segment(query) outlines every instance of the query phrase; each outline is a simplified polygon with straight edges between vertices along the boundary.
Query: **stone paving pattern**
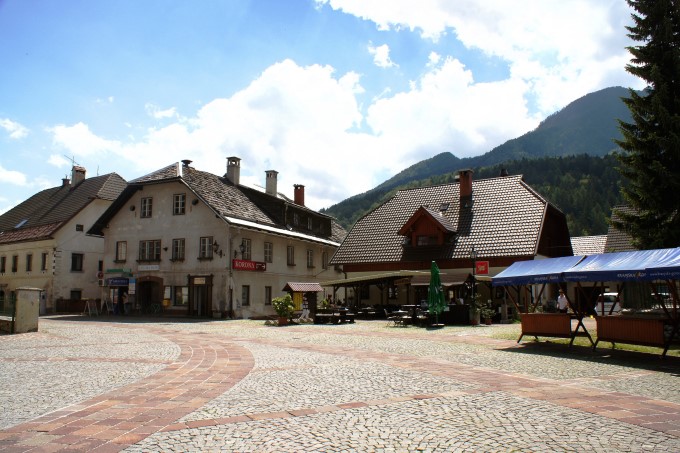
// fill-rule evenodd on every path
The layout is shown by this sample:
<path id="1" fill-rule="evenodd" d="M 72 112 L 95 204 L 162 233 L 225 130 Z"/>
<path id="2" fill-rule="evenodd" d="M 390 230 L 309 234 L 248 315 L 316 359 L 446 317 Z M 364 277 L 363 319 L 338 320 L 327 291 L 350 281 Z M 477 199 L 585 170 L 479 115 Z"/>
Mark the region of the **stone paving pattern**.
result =
<path id="1" fill-rule="evenodd" d="M 519 336 L 519 326 L 447 327 L 436 331 L 412 327 L 388 327 L 384 321 L 361 321 L 351 325 L 313 325 L 267 327 L 260 321 L 228 321 L 140 320 L 106 316 L 40 318 L 40 332 L 0 338 L 0 451 L 196 451 L 440 452 L 537 452 L 590 451 L 601 452 L 680 452 L 680 358 L 637 353 L 571 347 L 553 341 L 536 343 L 499 339 Z"/>

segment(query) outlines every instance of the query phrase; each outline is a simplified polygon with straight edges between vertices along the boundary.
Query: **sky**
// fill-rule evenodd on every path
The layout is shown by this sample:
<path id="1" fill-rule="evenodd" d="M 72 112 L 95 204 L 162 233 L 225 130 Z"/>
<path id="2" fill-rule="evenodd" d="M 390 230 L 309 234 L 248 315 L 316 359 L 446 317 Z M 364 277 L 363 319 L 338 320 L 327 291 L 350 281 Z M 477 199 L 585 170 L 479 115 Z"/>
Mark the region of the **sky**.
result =
<path id="1" fill-rule="evenodd" d="M 613 85 L 642 89 L 643 82 L 624 71 L 631 57 L 625 47 L 633 44 L 626 35 L 632 12 L 624 0 L 283 0 L 0 0 L 0 214 L 41 190 L 61 185 L 74 163 L 86 168 L 88 177 L 115 172 L 128 181 L 188 158 L 194 168 L 220 175 L 226 173 L 227 156 L 241 158 L 241 183 L 265 185 L 265 171 L 277 170 L 279 191 L 292 198 L 294 184 L 305 185 L 305 205 L 317 211 L 372 188 L 413 164 L 446 151 L 460 158 L 480 155 L 537 127 L 541 120 L 584 95 Z"/>

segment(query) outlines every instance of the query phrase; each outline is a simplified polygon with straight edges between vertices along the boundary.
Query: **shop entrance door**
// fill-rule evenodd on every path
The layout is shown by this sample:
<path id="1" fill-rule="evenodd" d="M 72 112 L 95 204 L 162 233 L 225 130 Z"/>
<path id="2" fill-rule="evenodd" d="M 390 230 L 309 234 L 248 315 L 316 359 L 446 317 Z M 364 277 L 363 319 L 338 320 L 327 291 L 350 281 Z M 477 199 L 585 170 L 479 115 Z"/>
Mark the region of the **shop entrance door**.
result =
<path id="1" fill-rule="evenodd" d="M 208 276 L 189 276 L 189 313 L 191 316 L 204 317 L 212 317 L 212 275 Z"/>

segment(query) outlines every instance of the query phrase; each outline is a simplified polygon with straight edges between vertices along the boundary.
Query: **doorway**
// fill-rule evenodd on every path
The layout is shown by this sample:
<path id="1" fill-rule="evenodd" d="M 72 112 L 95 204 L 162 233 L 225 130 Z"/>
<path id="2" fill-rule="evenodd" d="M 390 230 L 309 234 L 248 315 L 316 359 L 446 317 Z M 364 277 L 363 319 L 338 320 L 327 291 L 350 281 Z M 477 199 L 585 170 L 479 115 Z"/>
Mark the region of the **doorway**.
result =
<path id="1" fill-rule="evenodd" d="M 212 275 L 207 276 L 189 276 L 189 315 L 199 317 L 212 317 Z"/>

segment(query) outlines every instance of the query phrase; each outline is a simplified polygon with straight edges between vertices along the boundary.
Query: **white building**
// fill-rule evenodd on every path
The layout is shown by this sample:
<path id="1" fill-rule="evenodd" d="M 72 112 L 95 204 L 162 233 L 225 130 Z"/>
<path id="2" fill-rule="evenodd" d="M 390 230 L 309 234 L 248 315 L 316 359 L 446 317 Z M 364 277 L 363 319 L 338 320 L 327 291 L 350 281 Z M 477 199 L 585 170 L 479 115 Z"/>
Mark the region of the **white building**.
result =
<path id="1" fill-rule="evenodd" d="M 83 299 L 101 297 L 98 274 L 103 268 L 104 241 L 100 238 L 88 236 L 86 232 L 126 187 L 126 181 L 115 173 L 86 179 L 86 169 L 74 165 L 71 180 L 64 178 L 60 186 L 41 191 L 4 214 L 0 218 L 0 310 L 6 309 L 10 300 L 14 300 L 16 287 L 31 287 L 43 289 L 44 293 L 41 300 L 41 313 L 53 312 L 58 309 L 67 309 L 68 301 L 79 301 Z M 65 306 L 58 307 L 62 300 Z"/>
<path id="2" fill-rule="evenodd" d="M 88 233 L 105 237 L 104 268 L 108 293 L 113 302 L 127 292 L 131 309 L 149 310 L 162 306 L 164 311 L 202 317 L 211 316 L 254 317 L 274 314 L 270 301 L 281 294 L 287 282 L 315 282 L 338 277 L 339 273 L 327 264 L 346 233 L 332 218 L 304 207 L 304 186 L 296 185 L 293 201 L 277 192 L 277 171 L 266 171 L 266 187 L 261 190 L 240 184 L 240 158 L 227 158 L 227 173 L 222 177 L 194 169 L 187 160 L 166 167 L 130 182 L 127 188 Z"/>

